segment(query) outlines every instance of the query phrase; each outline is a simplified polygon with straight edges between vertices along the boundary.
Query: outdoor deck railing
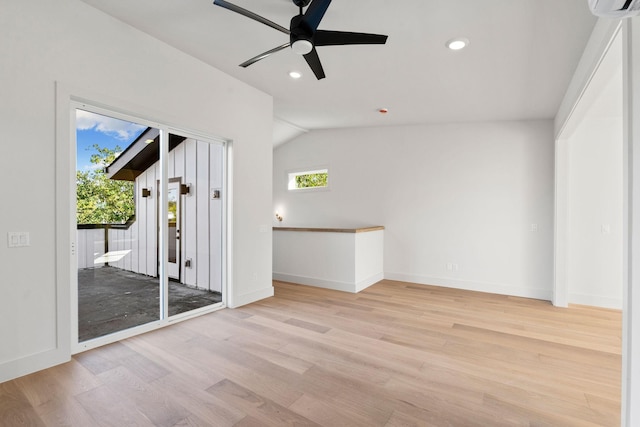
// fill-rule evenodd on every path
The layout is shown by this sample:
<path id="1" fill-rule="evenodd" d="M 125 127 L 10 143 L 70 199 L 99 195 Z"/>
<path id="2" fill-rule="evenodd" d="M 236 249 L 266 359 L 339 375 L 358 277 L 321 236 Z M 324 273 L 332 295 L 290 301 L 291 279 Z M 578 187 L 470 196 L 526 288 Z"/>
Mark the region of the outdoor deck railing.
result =
<path id="1" fill-rule="evenodd" d="M 115 249 L 123 247 L 120 236 L 115 235 L 111 230 L 129 230 L 131 226 L 135 223 L 135 214 L 122 224 L 77 224 L 77 237 L 78 269 L 107 266 L 111 263 L 120 261 L 125 255 L 119 249 L 117 254 L 113 253 Z M 118 242 L 114 242 L 117 238 Z"/>

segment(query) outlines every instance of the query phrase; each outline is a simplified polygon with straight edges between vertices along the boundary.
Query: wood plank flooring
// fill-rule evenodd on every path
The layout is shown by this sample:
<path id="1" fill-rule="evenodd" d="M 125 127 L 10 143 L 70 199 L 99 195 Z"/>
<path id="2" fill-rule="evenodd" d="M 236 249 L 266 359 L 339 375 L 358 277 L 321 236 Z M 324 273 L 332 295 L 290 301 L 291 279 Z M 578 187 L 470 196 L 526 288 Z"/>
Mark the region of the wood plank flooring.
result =
<path id="1" fill-rule="evenodd" d="M 0 426 L 368 426 L 618 426 L 620 421 L 621 312 L 580 306 L 564 309 L 554 308 L 549 302 L 389 281 L 383 281 L 356 295 L 274 281 L 275 297 L 234 310 L 223 310 L 78 355 L 66 364 L 0 384 Z"/>

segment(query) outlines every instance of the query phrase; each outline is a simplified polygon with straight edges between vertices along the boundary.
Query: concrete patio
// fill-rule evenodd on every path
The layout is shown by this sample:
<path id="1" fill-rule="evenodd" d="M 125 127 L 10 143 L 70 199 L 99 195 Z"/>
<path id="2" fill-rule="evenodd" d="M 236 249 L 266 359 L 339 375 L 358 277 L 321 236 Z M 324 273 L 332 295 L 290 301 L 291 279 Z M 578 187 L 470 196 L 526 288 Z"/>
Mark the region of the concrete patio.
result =
<path id="1" fill-rule="evenodd" d="M 106 335 L 151 322 L 159 319 L 159 279 L 108 266 L 104 267 L 78 270 L 78 322 L 80 342 Z M 169 316 L 171 316 L 221 302 L 221 293 L 191 288 L 171 280 L 169 284 Z"/>

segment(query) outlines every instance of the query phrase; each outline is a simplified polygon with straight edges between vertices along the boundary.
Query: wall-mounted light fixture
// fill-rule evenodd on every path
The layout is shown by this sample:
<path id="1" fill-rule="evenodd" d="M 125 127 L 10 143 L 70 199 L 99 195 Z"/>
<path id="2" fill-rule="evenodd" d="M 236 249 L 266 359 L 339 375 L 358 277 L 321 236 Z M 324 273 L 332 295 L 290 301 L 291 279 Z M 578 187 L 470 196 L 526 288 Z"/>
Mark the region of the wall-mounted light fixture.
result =
<path id="1" fill-rule="evenodd" d="M 180 194 L 183 195 L 190 195 L 191 184 L 181 184 L 180 187 Z"/>
<path id="2" fill-rule="evenodd" d="M 283 220 L 283 216 L 277 212 L 275 214 L 276 219 L 280 222 L 284 221 Z"/>
<path id="3" fill-rule="evenodd" d="M 142 194 L 141 194 L 143 198 L 151 197 L 151 188 L 142 188 Z"/>

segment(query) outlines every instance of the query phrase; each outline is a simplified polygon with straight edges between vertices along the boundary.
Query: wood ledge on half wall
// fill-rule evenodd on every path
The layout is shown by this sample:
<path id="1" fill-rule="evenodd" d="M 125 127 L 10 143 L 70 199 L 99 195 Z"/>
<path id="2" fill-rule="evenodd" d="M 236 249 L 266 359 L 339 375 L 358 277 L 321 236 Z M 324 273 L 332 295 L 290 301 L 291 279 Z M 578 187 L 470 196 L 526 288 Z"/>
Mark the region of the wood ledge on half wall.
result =
<path id="1" fill-rule="evenodd" d="M 315 232 L 338 233 L 357 233 L 370 232 L 375 231 L 384 230 L 384 226 L 373 226 L 353 228 L 337 228 L 315 227 L 280 227 L 274 226 L 273 229 L 275 231 L 287 231 L 310 232 Z"/>

